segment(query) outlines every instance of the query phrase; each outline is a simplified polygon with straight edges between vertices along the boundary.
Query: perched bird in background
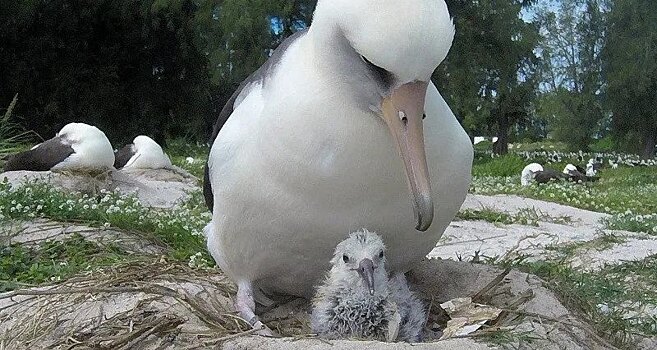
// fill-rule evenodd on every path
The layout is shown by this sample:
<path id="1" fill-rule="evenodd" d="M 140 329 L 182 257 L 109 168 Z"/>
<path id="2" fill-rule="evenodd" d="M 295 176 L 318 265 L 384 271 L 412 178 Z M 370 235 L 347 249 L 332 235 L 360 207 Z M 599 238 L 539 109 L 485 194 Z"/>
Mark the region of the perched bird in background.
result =
<path id="1" fill-rule="evenodd" d="M 160 145 L 148 136 L 140 135 L 135 138 L 131 144 L 126 145 L 115 153 L 116 160 L 113 166 L 117 169 L 127 168 L 136 169 L 167 169 L 173 166 L 167 154 L 162 149 Z"/>
<path id="2" fill-rule="evenodd" d="M 524 168 L 521 173 L 521 186 L 530 186 L 533 182 L 540 183 L 547 183 L 551 181 L 558 181 L 566 179 L 566 175 L 557 171 L 550 169 L 544 169 L 543 166 L 537 163 L 531 163 Z"/>
<path id="3" fill-rule="evenodd" d="M 321 283 L 313 300 L 313 308 L 311 318 L 312 330 L 320 336 L 332 339 L 343 338 L 353 338 L 392 341 L 399 340 L 417 343 L 421 338 L 422 329 L 426 320 L 426 313 L 421 301 L 411 292 L 402 273 L 397 274 L 389 281 L 385 266 L 385 246 L 380 236 L 364 229 L 353 233 L 346 239 L 338 244 L 331 261 L 332 267 L 325 280 Z"/>
<path id="4" fill-rule="evenodd" d="M 599 160 L 589 159 L 588 163 L 587 163 L 585 172 L 586 176 L 591 177 L 592 177 L 596 176 L 598 171 L 602 168 L 602 164 Z"/>
<path id="5" fill-rule="evenodd" d="M 598 178 L 594 176 L 589 176 L 583 173 L 579 168 L 572 164 L 567 164 L 564 169 L 563 174 L 567 177 L 564 177 L 568 180 L 576 183 L 593 182 L 598 180 Z"/>
<path id="6" fill-rule="evenodd" d="M 535 173 L 534 176 L 535 181 L 542 184 L 547 183 L 551 181 L 561 181 L 566 179 L 567 175 L 562 172 L 556 170 L 550 169 L 545 169 Z"/>
<path id="7" fill-rule="evenodd" d="M 555 151 L 550 158 L 549 158 L 552 163 L 557 163 L 561 162 L 561 155 L 560 155 Z"/>
<path id="8" fill-rule="evenodd" d="M 529 186 L 534 180 L 536 173 L 541 172 L 544 170 L 543 166 L 537 163 L 531 163 L 524 168 L 521 173 L 521 185 L 524 186 Z"/>
<path id="9" fill-rule="evenodd" d="M 205 229 L 208 249 L 220 268 L 238 287 L 235 305 L 243 319 L 256 322 L 255 301 L 268 306 L 274 302 L 266 297 L 277 294 L 311 297 L 316 284 L 328 268 L 332 249 L 345 238 L 341 234 L 364 227 L 381 232 L 388 247 L 387 266 L 392 273 L 407 272 L 423 260 L 436 244 L 464 201 L 471 179 L 473 148 L 469 138 L 430 78 L 447 54 L 454 38 L 454 26 L 444 0 L 319 0 L 309 29 L 297 32 L 279 46 L 264 65 L 241 84 L 217 118 L 204 177 L 204 196 L 214 216 Z"/>
<path id="10" fill-rule="evenodd" d="M 29 150 L 8 156 L 5 160 L 4 171 L 47 171 L 60 172 L 65 171 L 91 173 L 101 173 L 113 169 L 114 155 L 111 144 L 103 132 L 94 126 L 82 123 L 70 123 L 65 126 L 52 138 L 36 146 Z"/>

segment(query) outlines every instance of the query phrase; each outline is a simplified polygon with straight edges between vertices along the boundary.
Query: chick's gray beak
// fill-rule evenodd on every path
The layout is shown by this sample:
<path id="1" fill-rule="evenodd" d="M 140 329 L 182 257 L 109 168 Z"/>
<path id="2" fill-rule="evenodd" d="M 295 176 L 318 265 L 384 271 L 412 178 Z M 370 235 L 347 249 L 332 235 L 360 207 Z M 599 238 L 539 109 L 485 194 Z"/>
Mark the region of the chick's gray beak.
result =
<path id="1" fill-rule="evenodd" d="M 365 282 L 369 290 L 370 295 L 374 295 L 375 290 L 374 289 L 374 266 L 372 260 L 366 258 L 362 260 L 359 264 L 358 272 L 361 277 Z"/>

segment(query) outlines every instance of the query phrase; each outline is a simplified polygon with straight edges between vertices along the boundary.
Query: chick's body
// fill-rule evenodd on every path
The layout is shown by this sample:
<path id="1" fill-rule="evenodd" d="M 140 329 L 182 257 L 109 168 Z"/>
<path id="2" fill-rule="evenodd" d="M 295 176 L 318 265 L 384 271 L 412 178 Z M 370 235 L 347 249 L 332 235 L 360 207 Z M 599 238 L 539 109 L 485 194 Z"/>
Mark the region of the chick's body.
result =
<path id="1" fill-rule="evenodd" d="M 379 236 L 366 230 L 352 234 L 337 246 L 335 255 L 331 262 L 333 266 L 323 283 L 318 287 L 313 303 L 313 310 L 311 318 L 311 325 L 314 332 L 323 337 L 331 339 L 342 338 L 354 338 L 387 341 L 403 340 L 413 342 L 419 341 L 425 318 L 425 312 L 421 301 L 410 291 L 403 274 L 398 274 L 389 280 L 385 268 L 384 246 Z M 369 284 L 362 267 L 363 261 L 372 260 L 372 277 Z"/>

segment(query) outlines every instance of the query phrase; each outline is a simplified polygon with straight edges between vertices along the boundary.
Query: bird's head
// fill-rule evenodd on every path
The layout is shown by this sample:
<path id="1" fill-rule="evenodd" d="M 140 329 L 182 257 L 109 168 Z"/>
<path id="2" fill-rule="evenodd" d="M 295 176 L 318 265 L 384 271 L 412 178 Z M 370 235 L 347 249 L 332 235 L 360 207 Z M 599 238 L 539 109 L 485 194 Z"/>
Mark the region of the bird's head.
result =
<path id="1" fill-rule="evenodd" d="M 161 147 L 153 140 L 149 137 L 144 135 L 139 135 L 132 141 L 136 151 L 141 151 L 162 152 Z"/>
<path id="2" fill-rule="evenodd" d="M 454 39 L 454 26 L 444 0 L 319 0 L 311 29 L 327 37 L 338 37 L 343 39 L 342 55 L 349 58 L 343 66 L 348 66 L 351 74 L 362 76 L 360 87 L 368 91 L 361 97 L 368 102 L 363 106 L 382 119 L 389 129 L 403 161 L 412 198 L 417 230 L 426 231 L 432 223 L 434 209 L 424 145 L 423 125 L 425 98 L 432 73 L 445 58 Z"/>
<path id="3" fill-rule="evenodd" d="M 523 186 L 527 186 L 531 184 L 531 181 L 535 178 L 536 174 L 537 173 L 544 170 L 544 169 L 540 164 L 536 163 L 531 163 L 524 168 L 521 174 L 521 183 Z"/>
<path id="4" fill-rule="evenodd" d="M 92 140 L 99 137 L 105 137 L 104 133 L 94 126 L 89 125 L 84 123 L 69 123 L 62 128 L 55 136 L 65 139 L 71 143 L 80 143 L 85 141 Z"/>
<path id="5" fill-rule="evenodd" d="M 563 170 L 563 173 L 567 175 L 572 175 L 578 172 L 578 170 L 576 166 L 572 164 L 567 164 Z"/>
<path id="6" fill-rule="evenodd" d="M 385 254 L 385 246 L 380 236 L 365 229 L 352 233 L 349 237 L 338 244 L 335 250 L 334 256 L 331 262 L 333 266 L 330 273 L 332 278 L 343 284 L 356 288 L 364 288 L 371 296 L 378 290 L 383 289 L 387 281 L 385 266 L 386 259 Z"/>

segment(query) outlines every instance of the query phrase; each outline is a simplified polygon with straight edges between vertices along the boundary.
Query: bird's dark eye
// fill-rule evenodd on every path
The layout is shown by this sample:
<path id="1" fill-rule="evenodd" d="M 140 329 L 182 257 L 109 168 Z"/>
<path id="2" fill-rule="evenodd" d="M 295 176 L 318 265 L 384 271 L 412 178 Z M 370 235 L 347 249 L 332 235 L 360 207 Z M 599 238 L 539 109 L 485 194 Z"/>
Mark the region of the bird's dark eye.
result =
<path id="1" fill-rule="evenodd" d="M 381 259 L 384 257 L 384 252 L 382 251 L 380 251 L 379 256 L 380 260 Z"/>
<path id="2" fill-rule="evenodd" d="M 425 115 L 424 113 L 422 118 L 423 120 L 426 119 L 426 113 Z"/>
<path id="3" fill-rule="evenodd" d="M 345 263 L 348 263 L 349 262 L 349 258 L 345 253 L 342 258 Z"/>

